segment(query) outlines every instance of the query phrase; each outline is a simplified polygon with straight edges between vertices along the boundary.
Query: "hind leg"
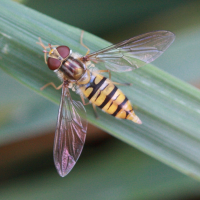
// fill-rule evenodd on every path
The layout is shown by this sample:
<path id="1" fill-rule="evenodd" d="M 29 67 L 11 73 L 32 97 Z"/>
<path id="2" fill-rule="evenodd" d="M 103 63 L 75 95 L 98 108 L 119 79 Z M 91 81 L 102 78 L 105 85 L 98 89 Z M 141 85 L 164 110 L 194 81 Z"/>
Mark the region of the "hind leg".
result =
<path id="1" fill-rule="evenodd" d="M 128 86 L 133 85 L 130 83 L 122 83 L 114 82 L 112 81 L 113 84 L 117 85 Z M 97 73 L 104 73 L 105 72 L 109 73 L 109 78 L 111 81 L 111 74 L 110 70 L 98 70 Z"/>

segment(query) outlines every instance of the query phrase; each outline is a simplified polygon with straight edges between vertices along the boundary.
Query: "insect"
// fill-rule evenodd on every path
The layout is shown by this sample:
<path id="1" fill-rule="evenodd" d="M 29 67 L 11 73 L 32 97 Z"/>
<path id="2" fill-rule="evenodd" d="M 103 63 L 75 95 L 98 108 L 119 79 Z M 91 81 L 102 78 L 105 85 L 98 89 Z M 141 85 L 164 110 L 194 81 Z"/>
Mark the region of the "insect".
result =
<path id="1" fill-rule="evenodd" d="M 69 173 L 76 163 L 82 151 L 85 141 L 87 129 L 86 111 L 83 105 L 86 105 L 84 98 L 84 95 L 93 106 L 94 110 L 98 107 L 109 114 L 114 116 L 117 118 L 127 119 L 139 124 L 143 123 L 134 112 L 130 102 L 126 96 L 121 92 L 114 83 L 110 80 L 111 76 L 110 71 L 121 72 L 134 70 L 151 62 L 161 55 L 171 44 L 175 40 L 175 36 L 172 32 L 162 30 L 162 31 L 149 32 L 129 39 L 90 54 L 89 48 L 82 43 L 83 31 L 81 37 L 81 44 L 88 50 L 85 56 L 82 56 L 77 53 L 73 53 L 71 49 L 65 45 L 59 46 L 51 45 L 45 46 L 42 42 L 40 38 L 38 44 L 42 46 L 46 63 L 51 71 L 52 69 L 64 83 L 56 89 L 62 88 L 62 92 L 55 134 L 53 154 L 54 156 L 54 162 L 59 175 L 63 177 Z M 78 89 L 83 103 L 71 99 L 69 88 Z M 94 64 L 103 63 L 107 69 L 107 70 L 92 71 L 89 69 Z M 109 72 L 109 79 L 101 75 L 102 72 Z M 56 87 L 53 83 L 48 83 L 43 88 L 49 85 Z"/>

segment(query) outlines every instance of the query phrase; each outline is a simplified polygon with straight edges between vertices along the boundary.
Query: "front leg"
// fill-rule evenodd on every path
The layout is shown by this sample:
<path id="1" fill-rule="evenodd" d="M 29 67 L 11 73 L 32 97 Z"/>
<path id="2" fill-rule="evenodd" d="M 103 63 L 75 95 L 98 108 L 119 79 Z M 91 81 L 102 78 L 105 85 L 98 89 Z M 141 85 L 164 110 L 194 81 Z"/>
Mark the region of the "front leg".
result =
<path id="1" fill-rule="evenodd" d="M 44 85 L 44 86 L 39 89 L 42 90 L 43 90 L 47 87 L 51 85 L 53 87 L 57 90 L 61 89 L 63 84 L 63 83 L 57 87 L 56 86 L 53 82 L 50 82 Z"/>

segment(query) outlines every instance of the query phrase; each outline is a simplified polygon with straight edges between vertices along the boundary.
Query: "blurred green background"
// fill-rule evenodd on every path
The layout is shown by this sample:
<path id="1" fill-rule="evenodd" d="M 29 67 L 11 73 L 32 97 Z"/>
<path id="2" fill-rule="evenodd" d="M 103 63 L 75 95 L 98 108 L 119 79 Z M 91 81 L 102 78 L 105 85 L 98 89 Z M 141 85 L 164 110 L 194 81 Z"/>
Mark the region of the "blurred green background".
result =
<path id="1" fill-rule="evenodd" d="M 200 183 L 161 163 L 99 130 L 92 126 L 89 127 L 87 141 L 80 159 L 70 174 L 64 178 L 60 178 L 55 170 L 52 158 L 52 151 L 54 132 L 57 115 L 58 106 L 46 100 L 24 87 L 1 71 L 0 76 L 1 83 L 0 88 L 0 107 L 3 108 L 0 113 L 0 199 L 117 199 L 200 199 Z M 200 11 L 200 1 L 173 0 L 165 1 L 148 0 L 132 1 L 96 1 L 77 1 L 59 0 L 55 1 L 39 0 L 19 1 L 27 6 L 59 20 L 85 30 L 114 43 L 143 33 L 155 30 L 169 30 L 176 34 L 176 39 L 170 48 L 157 60 L 153 64 L 171 74 L 196 86 L 200 86 Z"/>

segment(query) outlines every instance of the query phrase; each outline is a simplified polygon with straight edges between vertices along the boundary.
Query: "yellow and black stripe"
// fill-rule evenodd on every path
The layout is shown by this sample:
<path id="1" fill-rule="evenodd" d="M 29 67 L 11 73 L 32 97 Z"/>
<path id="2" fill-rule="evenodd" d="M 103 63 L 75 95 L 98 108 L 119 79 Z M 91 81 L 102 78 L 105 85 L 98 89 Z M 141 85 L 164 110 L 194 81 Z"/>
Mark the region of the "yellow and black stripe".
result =
<path id="1" fill-rule="evenodd" d="M 130 102 L 126 96 L 112 83 L 112 81 L 103 76 L 99 74 L 93 73 L 91 72 L 90 78 L 90 82 L 87 84 L 81 86 L 80 88 L 84 95 L 88 98 L 91 103 L 93 103 L 104 111 L 118 118 L 127 119 L 139 124 L 141 124 L 141 123 L 140 119 L 136 116 L 134 112 Z"/>

